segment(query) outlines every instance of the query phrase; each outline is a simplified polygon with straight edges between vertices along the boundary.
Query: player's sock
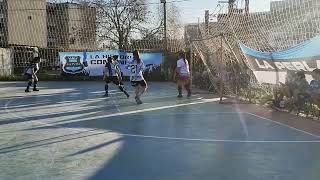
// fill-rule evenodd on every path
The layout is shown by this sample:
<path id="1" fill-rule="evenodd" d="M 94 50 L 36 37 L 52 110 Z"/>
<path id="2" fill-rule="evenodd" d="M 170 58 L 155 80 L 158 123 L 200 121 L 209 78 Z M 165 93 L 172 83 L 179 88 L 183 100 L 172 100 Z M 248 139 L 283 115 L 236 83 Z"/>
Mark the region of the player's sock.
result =
<path id="1" fill-rule="evenodd" d="M 119 88 L 121 92 L 125 92 L 124 93 L 127 97 L 128 99 L 130 96 L 127 92 L 123 86 L 124 85 L 119 85 Z"/>
<path id="2" fill-rule="evenodd" d="M 33 91 L 39 91 L 39 89 L 37 89 L 37 81 L 34 81 Z"/>
<path id="3" fill-rule="evenodd" d="M 29 87 L 28 85 L 27 88 L 26 87 L 25 92 L 30 92 Z"/>
<path id="4" fill-rule="evenodd" d="M 135 98 L 136 102 L 138 105 L 143 103 L 140 99 L 140 97 L 136 96 Z"/>
<path id="5" fill-rule="evenodd" d="M 183 97 L 182 94 L 182 87 L 180 86 L 178 86 L 178 93 L 179 93 L 177 97 L 179 98 Z"/>
<path id="6" fill-rule="evenodd" d="M 130 96 L 127 92 L 128 91 L 124 91 L 124 92 L 128 99 Z"/>
<path id="7" fill-rule="evenodd" d="M 109 96 L 108 91 L 108 84 L 106 82 L 105 87 L 105 95 L 103 96 L 108 97 Z"/>
<path id="8" fill-rule="evenodd" d="M 185 87 L 188 93 L 187 97 L 191 97 L 191 93 L 190 84 L 186 85 Z"/>
<path id="9" fill-rule="evenodd" d="M 32 84 L 32 81 L 29 81 L 27 86 L 25 90 L 25 92 L 30 92 L 30 90 L 29 89 Z"/>

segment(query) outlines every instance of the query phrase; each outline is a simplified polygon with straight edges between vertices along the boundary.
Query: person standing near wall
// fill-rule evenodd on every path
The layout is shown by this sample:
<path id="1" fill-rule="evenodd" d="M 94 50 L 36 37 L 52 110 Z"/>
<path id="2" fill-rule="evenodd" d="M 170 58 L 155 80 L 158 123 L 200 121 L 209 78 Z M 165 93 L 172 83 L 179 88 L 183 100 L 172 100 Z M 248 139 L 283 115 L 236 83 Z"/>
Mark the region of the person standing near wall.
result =
<path id="1" fill-rule="evenodd" d="M 191 92 L 190 75 L 190 71 L 189 64 L 185 57 L 185 53 L 184 52 L 180 52 L 179 55 L 179 59 L 177 62 L 176 74 L 178 90 L 178 98 L 183 98 L 182 91 L 183 86 L 187 91 L 187 97 L 191 97 Z"/>

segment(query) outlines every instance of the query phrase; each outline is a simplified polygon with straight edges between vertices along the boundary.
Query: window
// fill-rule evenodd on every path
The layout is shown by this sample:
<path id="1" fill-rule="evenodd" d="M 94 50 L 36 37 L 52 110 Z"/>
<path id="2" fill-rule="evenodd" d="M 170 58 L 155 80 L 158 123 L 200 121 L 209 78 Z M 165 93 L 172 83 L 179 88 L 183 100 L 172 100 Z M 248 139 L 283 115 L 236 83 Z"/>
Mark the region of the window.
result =
<path id="1" fill-rule="evenodd" d="M 75 44 L 75 40 L 77 40 L 73 37 L 71 38 L 70 39 L 70 44 Z"/>

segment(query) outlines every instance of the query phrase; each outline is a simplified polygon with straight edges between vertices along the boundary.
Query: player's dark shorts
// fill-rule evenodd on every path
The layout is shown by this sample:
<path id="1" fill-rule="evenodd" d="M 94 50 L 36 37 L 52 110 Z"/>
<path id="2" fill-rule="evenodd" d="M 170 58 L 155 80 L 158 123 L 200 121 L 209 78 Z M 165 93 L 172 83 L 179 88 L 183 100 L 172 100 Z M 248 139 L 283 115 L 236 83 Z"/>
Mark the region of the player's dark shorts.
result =
<path id="1" fill-rule="evenodd" d="M 131 85 L 134 87 L 138 86 L 139 85 L 143 87 L 146 87 L 147 85 L 147 84 L 145 80 L 140 80 L 142 81 L 131 81 Z"/>
<path id="2" fill-rule="evenodd" d="M 104 81 L 107 83 L 111 83 L 111 82 L 116 85 L 123 85 L 122 81 L 119 80 L 117 76 L 111 76 L 113 77 L 109 77 Z"/>
<path id="3" fill-rule="evenodd" d="M 32 74 L 25 73 L 24 75 L 27 80 L 33 79 L 33 78 Z"/>

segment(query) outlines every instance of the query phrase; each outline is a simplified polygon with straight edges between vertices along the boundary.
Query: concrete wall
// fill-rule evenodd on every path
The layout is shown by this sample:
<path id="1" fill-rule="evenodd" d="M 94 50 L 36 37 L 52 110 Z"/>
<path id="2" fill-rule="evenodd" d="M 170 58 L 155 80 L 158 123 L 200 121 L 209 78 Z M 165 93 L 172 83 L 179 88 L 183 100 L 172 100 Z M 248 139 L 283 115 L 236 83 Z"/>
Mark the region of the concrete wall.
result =
<path id="1" fill-rule="evenodd" d="M 47 14 L 48 18 L 48 33 L 49 41 L 48 47 L 60 47 L 68 49 L 96 49 L 96 12 L 95 8 L 83 5 L 72 3 L 64 3 L 56 4 L 52 3 L 48 5 L 49 13 Z"/>
<path id="2" fill-rule="evenodd" d="M 91 7 L 74 4 L 69 4 L 68 12 L 69 24 L 68 23 L 69 29 L 69 48 L 72 49 L 92 49 L 96 48 L 95 43 L 96 37 L 96 11 L 95 9 Z"/>
<path id="3" fill-rule="evenodd" d="M 11 50 L 9 49 L 0 48 L 0 77 L 9 76 L 13 74 L 13 70 L 11 54 Z"/>
<path id="4" fill-rule="evenodd" d="M 8 44 L 13 44 L 33 46 L 43 47 L 47 47 L 47 27 L 46 0 L 7 0 L 8 10 Z"/>

